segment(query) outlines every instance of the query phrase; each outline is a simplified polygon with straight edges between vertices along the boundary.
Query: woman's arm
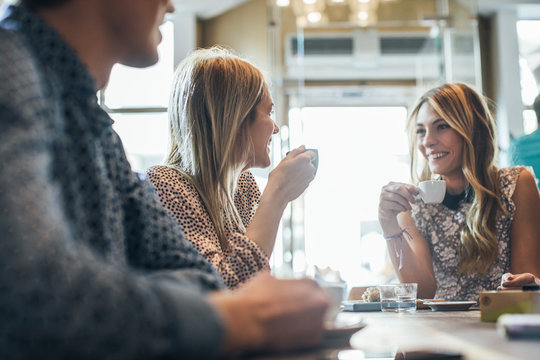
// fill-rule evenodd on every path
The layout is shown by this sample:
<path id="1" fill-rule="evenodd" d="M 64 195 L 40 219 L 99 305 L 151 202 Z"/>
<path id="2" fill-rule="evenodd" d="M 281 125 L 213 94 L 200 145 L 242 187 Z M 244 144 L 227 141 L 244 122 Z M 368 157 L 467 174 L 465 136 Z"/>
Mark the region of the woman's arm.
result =
<path id="1" fill-rule="evenodd" d="M 509 279 L 502 283 L 503 288 L 518 287 L 527 283 L 536 283 L 540 274 L 540 194 L 533 175 L 528 170 L 521 170 L 512 199 L 515 205 L 515 210 L 511 233 L 511 268 L 512 274 Z M 536 278 L 532 279 L 531 274 Z"/>
<path id="2" fill-rule="evenodd" d="M 401 270 L 396 271 L 401 282 L 407 283 L 414 282 L 418 283 L 418 298 L 433 298 L 436 290 L 436 283 L 434 275 L 430 250 L 427 241 L 418 229 L 410 212 L 398 214 L 398 221 L 401 227 L 408 230 L 410 237 L 405 236 L 402 242 L 403 246 L 402 251 Z M 388 242 L 389 252 L 391 252 L 390 248 L 395 246 L 396 242 Z M 399 264 L 395 259 L 393 263 L 395 269 L 398 269 Z M 394 257 L 397 251 L 394 249 Z"/>
<path id="3" fill-rule="evenodd" d="M 382 189 L 379 206 L 379 220 L 385 236 L 390 257 L 395 270 L 401 282 L 418 282 L 418 298 L 432 298 L 437 290 L 429 247 L 426 240 L 416 226 L 411 214 L 411 203 L 415 202 L 413 195 L 417 194 L 417 189 L 412 185 L 396 183 L 390 183 Z M 408 234 L 401 232 L 405 228 Z M 392 236 L 401 233 L 401 237 Z"/>
<path id="4" fill-rule="evenodd" d="M 259 206 L 246 231 L 246 235 L 263 249 L 268 256 L 270 256 L 274 246 L 277 232 L 283 212 L 288 203 L 302 194 L 314 177 L 315 168 L 311 163 L 313 152 L 304 152 L 304 147 L 302 146 L 291 151 L 270 174 L 268 182 L 261 198 Z"/>

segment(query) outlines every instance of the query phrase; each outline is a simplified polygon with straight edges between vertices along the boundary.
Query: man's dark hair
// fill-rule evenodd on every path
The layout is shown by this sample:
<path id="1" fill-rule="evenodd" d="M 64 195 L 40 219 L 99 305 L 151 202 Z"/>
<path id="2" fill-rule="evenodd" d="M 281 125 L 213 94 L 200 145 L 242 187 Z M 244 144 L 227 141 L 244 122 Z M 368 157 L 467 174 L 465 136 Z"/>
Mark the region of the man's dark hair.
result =
<path id="1" fill-rule="evenodd" d="M 26 7 L 31 9 L 52 8 L 53 8 L 68 2 L 72 0 L 20 0 L 21 3 Z"/>
<path id="2" fill-rule="evenodd" d="M 535 99 L 533 103 L 533 107 L 536 114 L 538 124 L 539 122 L 540 124 L 540 93 Z"/>

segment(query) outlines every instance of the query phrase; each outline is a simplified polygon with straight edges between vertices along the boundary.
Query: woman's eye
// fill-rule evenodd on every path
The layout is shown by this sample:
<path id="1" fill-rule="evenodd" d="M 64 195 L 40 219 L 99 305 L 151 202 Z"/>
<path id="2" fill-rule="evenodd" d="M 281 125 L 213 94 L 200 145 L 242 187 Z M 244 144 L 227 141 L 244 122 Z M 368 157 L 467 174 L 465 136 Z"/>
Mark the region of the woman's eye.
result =
<path id="1" fill-rule="evenodd" d="M 425 134 L 425 130 L 423 129 L 417 129 L 416 132 L 416 134 L 420 136 Z"/>
<path id="2" fill-rule="evenodd" d="M 441 130 L 442 130 L 450 128 L 451 127 L 447 124 L 441 124 L 437 127 Z"/>

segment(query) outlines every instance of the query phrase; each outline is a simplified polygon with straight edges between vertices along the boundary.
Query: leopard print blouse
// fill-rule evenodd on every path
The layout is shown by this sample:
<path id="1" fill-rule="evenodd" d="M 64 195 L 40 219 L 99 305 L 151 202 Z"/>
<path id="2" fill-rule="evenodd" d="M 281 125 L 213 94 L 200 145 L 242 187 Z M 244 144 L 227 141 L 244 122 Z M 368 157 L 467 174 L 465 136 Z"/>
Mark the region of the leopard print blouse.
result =
<path id="1" fill-rule="evenodd" d="M 450 300 L 477 300 L 480 291 L 489 290 L 494 290 L 500 285 L 501 277 L 504 273 L 510 271 L 510 255 L 511 227 L 514 216 L 515 206 L 512 198 L 520 172 L 525 167 L 512 167 L 499 169 L 499 185 L 503 204 L 508 213 L 499 212 L 496 224 L 496 231 L 498 242 L 498 256 L 484 277 L 477 274 L 467 275 L 459 273 L 458 245 L 460 241 L 460 229 L 464 226 L 466 218 L 471 206 L 469 202 L 462 200 L 458 203 L 457 207 L 454 211 L 442 204 L 425 204 L 421 202 L 414 206 L 412 214 L 418 229 L 424 236 L 428 242 L 430 249 L 437 288 L 434 298 Z"/>
<path id="2" fill-rule="evenodd" d="M 186 236 L 195 246 L 220 272 L 226 285 L 230 288 L 235 288 L 261 270 L 269 271 L 269 258 L 260 247 L 237 228 L 231 229 L 226 225 L 229 247 L 226 251 L 222 250 L 217 233 L 204 204 L 198 192 L 188 179 L 175 169 L 165 166 L 156 166 L 148 169 L 147 174 L 163 204 L 181 224 Z M 234 202 L 245 227 L 248 227 L 260 201 L 261 194 L 254 177 L 248 170 L 240 176 L 234 198 Z"/>

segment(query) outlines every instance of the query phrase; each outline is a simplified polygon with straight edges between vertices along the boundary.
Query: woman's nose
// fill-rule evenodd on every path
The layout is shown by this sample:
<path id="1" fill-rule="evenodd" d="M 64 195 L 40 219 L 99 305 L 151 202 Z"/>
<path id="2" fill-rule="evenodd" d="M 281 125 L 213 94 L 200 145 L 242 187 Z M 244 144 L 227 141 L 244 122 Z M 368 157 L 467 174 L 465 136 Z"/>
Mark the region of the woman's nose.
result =
<path id="1" fill-rule="evenodd" d="M 277 124 L 276 124 L 274 120 L 273 125 L 273 134 L 275 134 L 279 133 L 279 128 Z"/>
<path id="2" fill-rule="evenodd" d="M 436 138 L 436 134 L 432 131 L 428 130 L 427 129 L 423 140 L 423 145 L 426 146 L 430 146 L 436 144 L 437 140 Z"/>

